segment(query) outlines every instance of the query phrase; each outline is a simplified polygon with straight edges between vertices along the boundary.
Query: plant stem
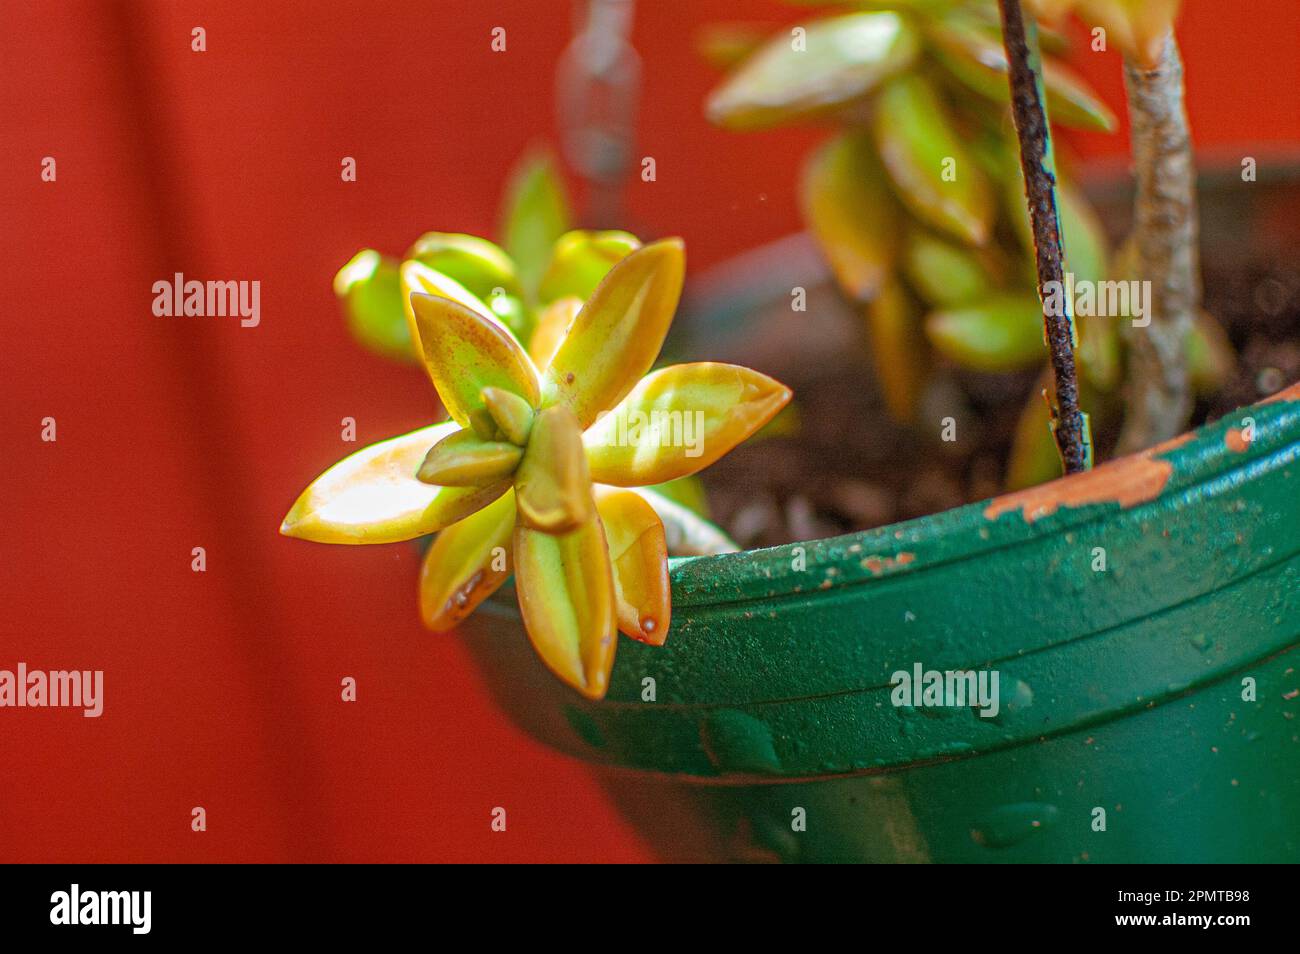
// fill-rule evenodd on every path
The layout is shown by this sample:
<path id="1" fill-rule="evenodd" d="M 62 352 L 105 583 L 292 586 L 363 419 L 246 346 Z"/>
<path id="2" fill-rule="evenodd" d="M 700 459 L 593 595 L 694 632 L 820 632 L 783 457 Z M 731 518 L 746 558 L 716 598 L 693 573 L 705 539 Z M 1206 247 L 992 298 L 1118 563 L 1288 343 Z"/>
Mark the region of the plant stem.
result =
<path id="1" fill-rule="evenodd" d="M 1055 192 L 1055 176 L 1050 134 L 1045 113 L 1036 25 L 1025 21 L 1019 0 L 999 0 L 1004 45 L 1008 59 L 1012 112 L 1019 143 L 1021 163 L 1035 249 L 1039 297 L 1043 304 L 1043 320 L 1054 380 L 1053 433 L 1066 474 L 1081 472 L 1091 467 L 1091 442 L 1088 419 L 1079 406 L 1079 386 L 1074 350 L 1077 343 L 1064 271 L 1063 251 Z M 1064 304 L 1063 308 L 1048 308 L 1049 299 Z"/>
<path id="2" fill-rule="evenodd" d="M 1170 32 L 1157 65 L 1148 70 L 1126 58 L 1125 71 L 1137 187 L 1134 218 L 1134 237 L 1138 278 L 1150 282 L 1145 326 L 1135 325 L 1131 329 L 1127 380 L 1128 412 L 1120 440 L 1120 450 L 1133 451 L 1174 436 L 1184 429 L 1192 406 L 1185 345 L 1200 306 L 1196 175 L 1184 99 L 1183 70 L 1178 45 Z"/>

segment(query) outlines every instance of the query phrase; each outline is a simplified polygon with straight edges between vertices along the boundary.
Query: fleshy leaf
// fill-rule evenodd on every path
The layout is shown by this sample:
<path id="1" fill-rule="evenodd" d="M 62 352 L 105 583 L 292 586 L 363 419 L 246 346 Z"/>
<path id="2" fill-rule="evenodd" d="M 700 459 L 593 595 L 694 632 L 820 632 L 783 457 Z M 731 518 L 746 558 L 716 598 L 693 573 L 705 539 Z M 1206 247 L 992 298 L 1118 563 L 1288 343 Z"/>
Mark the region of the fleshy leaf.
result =
<path id="1" fill-rule="evenodd" d="M 522 448 L 512 443 L 482 440 L 474 430 L 462 429 L 445 437 L 431 448 L 420 467 L 416 477 L 424 483 L 453 487 L 479 487 L 507 478 L 515 472 L 523 453 Z"/>
<path id="2" fill-rule="evenodd" d="M 901 198 L 920 220 L 969 244 L 983 245 L 990 237 L 995 211 L 993 193 L 984 172 L 951 124 L 944 106 L 930 84 L 919 75 L 908 75 L 892 80 L 878 96 L 874 126 L 875 141 L 884 165 Z"/>
<path id="3" fill-rule="evenodd" d="M 890 11 L 852 13 L 824 18 L 807 25 L 801 48 L 789 31 L 782 31 L 742 64 L 709 98 L 707 110 L 710 121 L 731 129 L 756 129 L 814 116 L 845 106 L 871 92 L 881 81 L 906 69 L 915 59 L 919 48 L 915 32 L 904 18 Z"/>
<path id="4" fill-rule="evenodd" d="M 493 320 L 498 320 L 485 303 L 455 280 L 416 261 L 405 261 L 400 268 L 401 301 L 412 344 L 412 349 L 421 363 L 425 365 L 423 348 L 420 342 L 418 324 L 411 299 L 413 293 L 430 294 L 453 300 L 478 313 Z"/>
<path id="5" fill-rule="evenodd" d="M 413 293 L 411 300 L 419 329 L 419 337 L 428 370 L 443 403 L 451 417 L 463 426 L 469 426 L 471 412 L 483 405 L 481 393 L 485 387 L 499 387 L 517 394 L 536 407 L 540 398 L 538 374 L 531 361 L 511 333 L 498 322 L 447 298 Z"/>
<path id="6" fill-rule="evenodd" d="M 884 401 L 892 416 L 901 421 L 910 421 L 916 410 L 926 374 L 924 340 L 920 330 L 916 306 L 899 281 L 891 277 L 882 287 L 880 294 L 863 309 L 870 339 L 872 362 Z"/>
<path id="7" fill-rule="evenodd" d="M 584 304 L 584 300 L 574 297 L 557 299 L 543 309 L 538 319 L 536 328 L 529 342 L 529 352 L 536 366 L 543 371 L 547 369 Z"/>
<path id="8" fill-rule="evenodd" d="M 516 265 L 520 281 L 526 295 L 534 296 L 550 257 L 552 246 L 570 227 L 571 214 L 565 188 L 551 156 L 545 152 L 534 152 L 523 159 L 512 173 L 502 212 L 501 234 L 504 247 Z"/>
<path id="9" fill-rule="evenodd" d="M 470 516 L 448 527 L 438 534 L 423 559 L 419 585 L 420 616 L 427 627 L 438 632 L 449 630 L 466 617 L 507 579 L 511 571 L 509 556 L 516 519 L 514 491 L 507 491 L 503 496 Z"/>
<path id="10" fill-rule="evenodd" d="M 929 23 L 927 31 L 937 57 L 957 79 L 976 92 L 1000 104 L 1009 104 L 1010 94 L 1006 54 L 999 37 L 969 22 L 969 16 Z M 1047 58 L 1043 63 L 1042 78 L 1047 100 L 1047 112 L 1051 122 L 1073 127 L 1109 132 L 1115 128 L 1115 116 L 1102 100 L 1092 92 L 1081 78 L 1057 61 Z"/>
<path id="11" fill-rule="evenodd" d="M 571 231 L 560 237 L 555 243 L 549 264 L 541 280 L 537 299 L 542 303 L 548 303 L 564 297 L 573 296 L 586 301 L 612 267 L 641 245 L 635 235 L 622 231 Z"/>
<path id="12" fill-rule="evenodd" d="M 591 481 L 580 428 L 574 414 L 564 406 L 557 406 L 541 411 L 534 419 L 527 448 L 515 476 L 515 486 L 521 520 L 533 529 L 556 534 L 566 533 L 590 519 L 592 514 Z"/>
<path id="13" fill-rule="evenodd" d="M 1017 420 L 1007 467 L 1006 490 L 1017 490 L 1041 484 L 1061 476 L 1062 468 L 1059 452 L 1051 430 L 1049 406 L 1042 392 L 1051 387 L 1050 371 L 1043 375 L 1029 397 Z"/>
<path id="14" fill-rule="evenodd" d="M 424 235 L 408 250 L 406 258 L 417 262 L 457 283 L 483 304 L 490 315 L 500 320 L 523 342 L 531 332 L 530 315 L 523 301 L 523 293 L 514 262 L 495 244 L 476 236 L 454 233 L 429 232 Z M 457 300 L 457 294 L 448 294 L 433 287 L 415 287 L 410 290 L 442 295 Z M 475 307 L 474 303 L 461 301 L 471 307 Z"/>
<path id="15" fill-rule="evenodd" d="M 597 497 L 597 509 L 604 527 L 614 576 L 618 629 L 632 638 L 657 646 L 665 644 L 671 618 L 671 600 L 667 564 L 668 554 L 664 525 L 649 503 L 633 491 L 602 491 Z"/>
<path id="16" fill-rule="evenodd" d="M 655 485 L 648 488 L 660 495 L 694 512 L 704 519 L 709 519 L 710 509 L 705 489 L 700 477 L 692 475 Z"/>
<path id="17" fill-rule="evenodd" d="M 1075 316 L 1079 344 L 1076 356 L 1080 370 L 1091 384 L 1103 391 L 1111 391 L 1118 382 L 1121 369 L 1120 344 L 1116 317 L 1108 315 Z"/>
<path id="18" fill-rule="evenodd" d="M 663 523 L 669 553 L 678 556 L 704 556 L 736 552 L 740 549 L 739 545 L 717 526 L 688 507 L 656 491 L 653 487 L 628 488 L 650 504 Z"/>
<path id="19" fill-rule="evenodd" d="M 913 229 L 908 238 L 903 257 L 904 272 L 911 285 L 928 304 L 943 307 L 967 304 L 990 294 L 993 289 L 990 271 L 980 254 L 987 250 L 973 250 L 921 229 Z"/>
<path id="20" fill-rule="evenodd" d="M 638 249 L 614 266 L 579 312 L 544 375 L 545 404 L 563 403 L 573 410 L 582 428 L 589 426 L 599 413 L 616 405 L 651 367 L 658 354 L 680 297 L 684 274 L 684 251 L 681 239 L 666 239 Z"/>
<path id="21" fill-rule="evenodd" d="M 1043 343 L 1043 308 L 1033 291 L 998 295 L 977 304 L 932 313 L 926 318 L 925 329 L 930 341 L 938 351 L 964 367 L 980 371 L 1001 372 L 1032 367 L 1044 360 L 1046 353 Z"/>
<path id="22" fill-rule="evenodd" d="M 1104 230 L 1094 211 L 1082 193 L 1069 182 L 1057 181 L 1058 213 L 1063 245 L 1065 267 L 1075 280 L 1100 281 L 1106 276 L 1108 265 L 1107 243 Z M 1016 234 L 1031 260 L 1034 253 L 1031 223 L 1025 201 L 1024 180 L 1018 169 L 1010 172 L 1005 193 L 1006 207 Z"/>
<path id="23" fill-rule="evenodd" d="M 1060 19 L 1066 15 L 1078 0 L 1025 0 L 1025 5 L 1035 16 L 1049 23 L 1058 23 Z"/>
<path id="24" fill-rule="evenodd" d="M 791 392 L 784 385 L 751 369 L 729 364 L 702 362 L 666 367 L 647 376 L 611 411 L 605 414 L 582 435 L 594 481 L 619 486 L 642 486 L 665 482 L 695 473 L 713 463 L 769 421 L 790 400 Z"/>
<path id="25" fill-rule="evenodd" d="M 509 391 L 493 387 L 483 388 L 482 397 L 485 407 L 495 426 L 508 441 L 521 447 L 525 446 L 533 423 L 534 410 L 524 399 Z"/>
<path id="26" fill-rule="evenodd" d="M 519 524 L 514 530 L 514 554 L 516 582 L 520 608 L 529 638 L 544 663 L 560 678 L 588 698 L 599 699 L 605 695 L 617 645 L 617 627 L 613 576 L 605 536 L 599 520 L 593 517 L 573 531 L 563 535 L 547 534 Z"/>
<path id="27" fill-rule="evenodd" d="M 485 488 L 449 488 L 422 483 L 415 477 L 422 461 L 434 443 L 459 429 L 453 422 L 442 423 L 363 448 L 326 470 L 302 492 L 279 528 L 286 535 L 324 543 L 359 544 L 391 543 L 410 539 L 440 530 L 490 503 L 509 489 L 508 480 Z"/>
<path id="28" fill-rule="evenodd" d="M 1152 69 L 1158 65 L 1166 38 L 1172 29 L 1181 5 L 1181 0 L 1078 0 L 1077 13 L 1088 24 L 1102 27 L 1127 57 L 1136 61 L 1141 68 Z"/>
<path id="29" fill-rule="evenodd" d="M 1235 364 L 1235 356 L 1225 330 L 1212 315 L 1202 310 L 1191 328 L 1186 344 L 1188 369 L 1191 382 L 1198 395 L 1209 396 L 1217 392 L 1232 374 Z"/>
<path id="30" fill-rule="evenodd" d="M 429 232 L 421 236 L 406 253 L 406 260 L 414 260 L 456 281 L 480 299 L 485 301 L 497 287 L 509 294 L 520 295 L 520 289 L 515 264 L 501 248 L 488 240 L 472 235 L 457 233 Z"/>
<path id="31" fill-rule="evenodd" d="M 860 301 L 870 301 L 893 266 L 897 243 L 897 208 L 882 170 L 873 158 L 869 139 L 861 133 L 848 133 L 830 140 L 813 155 L 805 168 L 801 194 L 804 217 L 832 268 L 839 286 L 850 296 Z"/>
<path id="32" fill-rule="evenodd" d="M 410 327 L 404 315 L 400 276 L 397 263 L 370 249 L 359 251 L 337 274 L 334 280 L 334 290 L 342 305 L 349 328 L 354 337 L 369 349 L 387 357 L 405 360 L 419 360 L 417 349 L 413 347 Z"/>

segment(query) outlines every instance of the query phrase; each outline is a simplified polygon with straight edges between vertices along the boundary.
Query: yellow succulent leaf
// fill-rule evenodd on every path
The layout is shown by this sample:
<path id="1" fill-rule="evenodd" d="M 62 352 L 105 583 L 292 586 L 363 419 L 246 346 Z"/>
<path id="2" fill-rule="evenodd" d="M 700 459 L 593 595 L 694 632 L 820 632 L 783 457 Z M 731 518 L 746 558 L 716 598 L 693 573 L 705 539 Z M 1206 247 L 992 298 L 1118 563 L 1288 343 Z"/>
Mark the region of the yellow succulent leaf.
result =
<path id="1" fill-rule="evenodd" d="M 564 297 L 553 302 L 543 309 L 538 319 L 537 326 L 529 343 L 529 353 L 536 366 L 544 371 L 548 368 L 555 354 L 564 340 L 573 322 L 583 307 L 584 301 L 576 297 Z"/>
<path id="2" fill-rule="evenodd" d="M 642 244 L 636 236 L 624 231 L 596 231 L 574 230 L 560 237 L 555 243 L 549 264 L 541 280 L 538 295 L 539 301 L 544 303 L 571 296 L 586 300 L 613 266 Z"/>
<path id="3" fill-rule="evenodd" d="M 1036 17 L 1049 23 L 1056 23 L 1069 12 L 1078 0 L 1026 0 L 1026 6 Z"/>
<path id="4" fill-rule="evenodd" d="M 671 618 L 671 601 L 668 574 L 668 552 L 664 525 L 652 506 L 641 495 L 629 490 L 602 490 L 597 495 L 596 506 L 605 530 L 614 577 L 618 628 L 628 636 L 653 645 L 664 645 Z"/>
<path id="5" fill-rule="evenodd" d="M 615 406 L 653 365 L 673 317 L 682 288 L 685 266 L 683 241 L 674 237 L 636 249 L 615 265 L 583 306 L 544 374 L 545 404 L 563 403 L 574 411 L 582 428 L 589 426 L 600 412 Z"/>
<path id="6" fill-rule="evenodd" d="M 409 260 L 403 262 L 399 270 L 402 302 L 414 350 L 418 359 L 423 360 L 423 353 L 420 344 L 418 324 L 411 301 L 412 293 L 418 293 L 439 296 L 453 300 L 478 313 L 493 320 L 498 320 L 485 303 L 454 279 L 437 271 L 418 261 Z"/>
<path id="7" fill-rule="evenodd" d="M 1235 368 L 1236 358 L 1230 342 L 1224 329 L 1213 316 L 1202 310 L 1191 329 L 1185 345 L 1190 380 L 1197 393 L 1203 396 L 1213 395 L 1225 384 Z"/>
<path id="8" fill-rule="evenodd" d="M 881 169 L 873 160 L 870 140 L 860 133 L 850 133 L 833 138 L 815 153 L 805 167 L 801 193 L 804 217 L 829 263 L 841 288 L 857 301 L 869 301 L 893 267 L 897 246 L 897 209 Z"/>
<path id="9" fill-rule="evenodd" d="M 495 426 L 507 440 L 521 448 L 525 445 L 532 427 L 534 416 L 534 409 L 521 397 L 509 391 L 493 387 L 483 388 L 481 396 L 486 410 Z"/>
<path id="10" fill-rule="evenodd" d="M 442 423 L 363 448 L 328 469 L 305 489 L 286 516 L 279 531 L 286 535 L 323 543 L 373 544 L 397 542 L 428 534 L 455 523 L 504 494 L 509 488 L 508 480 L 482 488 L 450 488 L 421 483 L 415 475 L 432 445 L 460 428 L 453 422 Z"/>
<path id="11" fill-rule="evenodd" d="M 1129 58 L 1145 69 L 1153 69 L 1159 62 L 1166 38 L 1172 30 L 1181 6 L 1181 0 L 1079 0 L 1075 11 L 1086 23 L 1104 28 L 1114 44 Z"/>
<path id="12" fill-rule="evenodd" d="M 508 491 L 494 502 L 438 534 L 423 560 L 419 584 L 420 616 L 427 627 L 438 632 L 449 630 L 465 618 L 507 579 L 511 571 L 509 556 L 516 519 L 516 503 L 513 491 Z"/>
<path id="13" fill-rule="evenodd" d="M 1062 466 L 1059 452 L 1050 426 L 1051 414 L 1044 393 L 1052 388 L 1050 368 L 1042 374 L 1021 411 L 1017 421 L 1007 466 L 1006 490 L 1017 490 L 1041 484 L 1061 476 Z"/>
<path id="14" fill-rule="evenodd" d="M 926 373 L 925 356 L 927 351 L 920 329 L 915 305 L 899 281 L 891 278 L 882 288 L 880 293 L 864 310 L 870 342 L 872 360 L 882 397 L 892 416 L 901 421 L 911 420 L 917 408 Z"/>
<path id="15" fill-rule="evenodd" d="M 580 429 L 575 416 L 566 406 L 555 406 L 542 411 L 535 416 L 526 451 L 514 478 L 521 521 L 534 529 L 554 534 L 566 533 L 592 518 L 591 481 Z"/>
<path id="16" fill-rule="evenodd" d="M 431 448 L 417 472 L 417 478 L 426 483 L 452 487 L 480 486 L 507 478 L 515 471 L 523 452 L 520 447 L 512 443 L 482 440 L 472 429 L 462 429 L 445 437 Z"/>
<path id="17" fill-rule="evenodd" d="M 532 362 L 512 334 L 499 322 L 450 299 L 415 293 L 411 298 L 419 329 L 419 338 L 428 370 L 444 406 L 456 422 L 467 427 L 472 412 L 483 406 L 481 392 L 486 387 L 499 387 L 517 394 L 536 407 L 540 398 L 538 374 Z"/>
<path id="18" fill-rule="evenodd" d="M 612 410 L 591 426 L 583 436 L 593 481 L 620 486 L 644 486 L 681 478 L 707 467 L 768 422 L 791 398 L 790 390 L 777 381 L 751 369 L 728 364 L 705 362 L 671 366 L 648 375 Z"/>
<path id="19" fill-rule="evenodd" d="M 568 534 L 558 535 L 537 531 L 521 524 L 514 529 L 514 553 L 516 584 L 521 612 L 529 638 L 544 663 L 562 680 L 592 700 L 604 698 L 617 646 L 617 626 L 613 575 L 604 532 L 599 520 L 594 516 Z"/>

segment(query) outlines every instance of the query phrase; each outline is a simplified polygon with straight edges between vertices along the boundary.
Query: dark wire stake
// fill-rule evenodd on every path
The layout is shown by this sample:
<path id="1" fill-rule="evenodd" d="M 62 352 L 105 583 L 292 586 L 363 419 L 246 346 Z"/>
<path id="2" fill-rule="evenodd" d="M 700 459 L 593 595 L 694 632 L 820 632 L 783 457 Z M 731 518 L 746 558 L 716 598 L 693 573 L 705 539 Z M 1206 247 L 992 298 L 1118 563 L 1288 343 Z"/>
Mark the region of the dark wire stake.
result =
<path id="1" fill-rule="evenodd" d="M 1050 133 L 1045 113 L 1037 28 L 1033 20 L 1026 24 L 1019 0 L 999 0 L 1004 48 L 1008 59 L 1011 101 L 1035 249 L 1040 300 L 1043 304 L 1045 336 L 1054 375 L 1055 399 L 1051 409 L 1053 434 L 1067 475 L 1091 468 L 1092 452 L 1089 418 L 1080 408 L 1078 378 L 1074 350 L 1078 343 L 1072 314 L 1071 288 L 1065 282 L 1063 251 L 1055 191 L 1056 180 Z M 1063 304 L 1059 314 L 1047 305 L 1049 300 Z"/>

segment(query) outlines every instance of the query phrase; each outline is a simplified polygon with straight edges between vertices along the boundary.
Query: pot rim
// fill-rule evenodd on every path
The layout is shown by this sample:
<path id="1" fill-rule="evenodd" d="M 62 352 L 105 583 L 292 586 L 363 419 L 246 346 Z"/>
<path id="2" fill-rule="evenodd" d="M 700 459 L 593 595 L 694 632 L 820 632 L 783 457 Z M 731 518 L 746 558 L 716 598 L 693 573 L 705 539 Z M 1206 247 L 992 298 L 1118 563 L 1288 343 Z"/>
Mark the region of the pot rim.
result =
<path id="1" fill-rule="evenodd" d="M 956 557 L 942 557 L 943 553 L 959 553 L 962 560 L 1041 535 L 1053 534 L 1096 518 L 1102 513 L 1149 503 L 1160 497 L 1224 475 L 1224 471 L 1240 468 L 1279 449 L 1278 439 L 1300 429 L 1300 385 L 1300 380 L 1268 397 L 1155 446 L 1106 462 L 1087 472 L 1064 476 L 1040 485 L 893 524 L 853 533 L 719 555 L 671 558 L 670 565 L 674 608 L 706 606 L 809 594 L 815 591 L 837 590 L 869 580 L 915 571 Z M 1287 405 L 1252 441 L 1244 441 L 1234 419 L 1273 405 Z M 810 592 L 808 581 L 820 581 Z"/>

